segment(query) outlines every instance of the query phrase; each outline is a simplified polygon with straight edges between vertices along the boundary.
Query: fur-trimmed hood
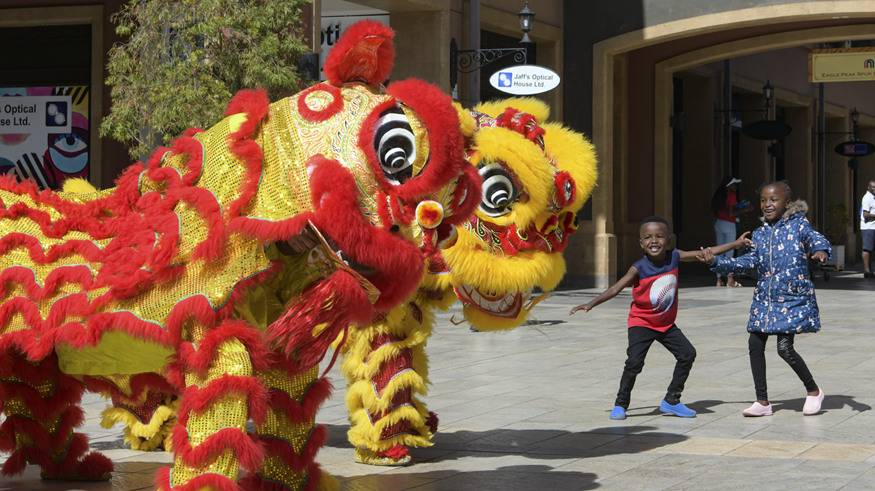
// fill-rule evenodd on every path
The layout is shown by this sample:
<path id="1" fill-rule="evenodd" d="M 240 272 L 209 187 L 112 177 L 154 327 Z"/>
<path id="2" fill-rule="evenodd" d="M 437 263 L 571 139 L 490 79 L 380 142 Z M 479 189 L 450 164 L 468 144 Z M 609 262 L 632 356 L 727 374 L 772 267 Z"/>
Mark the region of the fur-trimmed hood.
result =
<path id="1" fill-rule="evenodd" d="M 790 202 L 787 207 L 781 219 L 789 219 L 795 215 L 800 214 L 805 215 L 809 211 L 809 207 L 806 201 L 801 199 L 799 200 L 795 200 Z M 760 220 L 765 223 L 766 221 L 764 216 L 760 216 Z"/>

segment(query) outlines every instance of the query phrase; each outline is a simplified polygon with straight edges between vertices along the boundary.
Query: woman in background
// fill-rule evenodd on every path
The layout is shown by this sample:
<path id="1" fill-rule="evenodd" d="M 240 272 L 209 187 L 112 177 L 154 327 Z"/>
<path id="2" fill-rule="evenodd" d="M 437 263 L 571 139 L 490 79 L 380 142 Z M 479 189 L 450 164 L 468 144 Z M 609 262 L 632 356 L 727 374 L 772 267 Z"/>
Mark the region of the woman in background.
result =
<path id="1" fill-rule="evenodd" d="M 716 244 L 721 245 L 730 243 L 736 240 L 736 229 L 737 217 L 751 209 L 750 203 L 746 201 L 738 202 L 737 192 L 738 184 L 743 181 L 735 177 L 727 176 L 721 182 L 712 197 L 711 208 L 715 218 L 714 225 Z M 734 288 L 742 285 L 734 279 L 734 274 L 729 273 L 725 285 Z M 724 286 L 723 278 L 718 272 L 716 286 L 720 287 Z M 731 259 L 734 252 L 732 248 L 721 255 Z"/>

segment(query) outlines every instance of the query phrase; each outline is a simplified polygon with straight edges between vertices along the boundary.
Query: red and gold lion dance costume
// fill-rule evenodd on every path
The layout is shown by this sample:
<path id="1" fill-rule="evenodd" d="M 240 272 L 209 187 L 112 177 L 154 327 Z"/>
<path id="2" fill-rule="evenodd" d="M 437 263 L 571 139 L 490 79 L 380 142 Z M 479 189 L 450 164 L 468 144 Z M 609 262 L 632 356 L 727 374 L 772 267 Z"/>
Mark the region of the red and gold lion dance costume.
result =
<path id="1" fill-rule="evenodd" d="M 442 251 L 443 260 L 430 261 L 428 271 L 416 295 L 371 326 L 351 332 L 342 369 L 349 382 L 346 401 L 350 416 L 349 440 L 356 449 L 356 461 L 376 465 L 402 465 L 410 462 L 408 447 L 430 446 L 437 424 L 437 415 L 429 412 L 420 398 L 426 394 L 428 381 L 427 355 L 423 351 L 435 323 L 435 309 L 445 310 L 459 297 L 465 319 L 478 331 L 508 329 L 524 324 L 532 307 L 545 296 L 528 299 L 536 286 L 546 293 L 555 288 L 565 273 L 563 253 L 571 233 L 577 228 L 576 214 L 589 196 L 596 181 L 596 157 L 592 146 L 583 136 L 548 120 L 549 107 L 534 99 L 511 99 L 481 104 L 471 112 L 459 112 L 469 159 L 482 178 L 482 199 L 474 216 L 457 228 L 458 236 L 454 244 Z"/>
<path id="2" fill-rule="evenodd" d="M 439 243 L 438 227 L 416 238 L 411 231 L 418 204 L 430 227 L 465 219 L 479 195 L 478 183 L 465 164 L 458 117 L 448 98 L 430 85 L 412 79 L 381 88 L 393 62 L 392 31 L 367 21 L 351 27 L 335 47 L 326 66 L 327 81 L 270 105 L 263 92 L 243 91 L 230 102 L 225 119 L 205 131 L 189 131 L 169 148 L 159 148 L 147 162 L 131 165 L 112 189 L 87 193 L 39 191 L 31 184 L 0 180 L 0 389 L 5 420 L 0 428 L 0 449 L 11 453 L 2 472 L 17 474 L 28 464 L 39 464 L 46 479 L 106 479 L 113 464 L 99 453 L 88 453 L 87 438 L 73 430 L 83 422 L 80 397 L 85 389 L 107 393 L 147 423 L 166 394 L 179 393 L 178 415 L 171 439 L 175 462 L 156 476 L 158 489 L 322 489 L 332 487 L 313 460 L 325 437 L 325 429 L 314 424 L 314 415 L 331 388 L 317 370 L 329 344 L 349 326 L 366 325 L 407 298 L 420 282 L 426 257 Z M 249 472 L 238 485 L 239 469 Z M 251 419 L 256 434 L 246 432 Z"/>

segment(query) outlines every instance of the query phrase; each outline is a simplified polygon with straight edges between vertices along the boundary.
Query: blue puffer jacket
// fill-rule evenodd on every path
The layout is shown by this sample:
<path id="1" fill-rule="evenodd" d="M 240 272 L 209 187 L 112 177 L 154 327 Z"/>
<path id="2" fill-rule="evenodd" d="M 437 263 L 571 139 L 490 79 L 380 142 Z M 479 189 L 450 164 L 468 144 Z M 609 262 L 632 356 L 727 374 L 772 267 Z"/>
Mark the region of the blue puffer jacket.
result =
<path id="1" fill-rule="evenodd" d="M 712 270 L 721 274 L 737 273 L 756 270 L 758 277 L 750 312 L 748 331 L 772 334 L 787 333 L 817 332 L 820 328 L 819 312 L 812 283 L 808 273 L 808 256 L 817 251 L 824 251 L 831 256 L 831 245 L 825 237 L 813 229 L 805 216 L 808 208 L 804 201 L 790 202 L 783 217 L 773 225 L 765 223 L 754 231 L 752 237 L 753 251 L 737 258 L 717 257 Z"/>

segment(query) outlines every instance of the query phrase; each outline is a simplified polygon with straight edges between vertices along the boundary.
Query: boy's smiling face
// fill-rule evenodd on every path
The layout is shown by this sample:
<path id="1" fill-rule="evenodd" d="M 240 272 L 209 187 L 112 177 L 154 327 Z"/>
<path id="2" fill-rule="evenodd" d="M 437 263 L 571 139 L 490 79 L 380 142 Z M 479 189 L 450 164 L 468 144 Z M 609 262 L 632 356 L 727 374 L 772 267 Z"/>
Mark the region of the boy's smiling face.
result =
<path id="1" fill-rule="evenodd" d="M 640 245 L 645 254 L 652 259 L 660 259 L 664 257 L 669 240 L 670 234 L 668 226 L 660 222 L 648 222 L 641 225 L 639 231 Z"/>

